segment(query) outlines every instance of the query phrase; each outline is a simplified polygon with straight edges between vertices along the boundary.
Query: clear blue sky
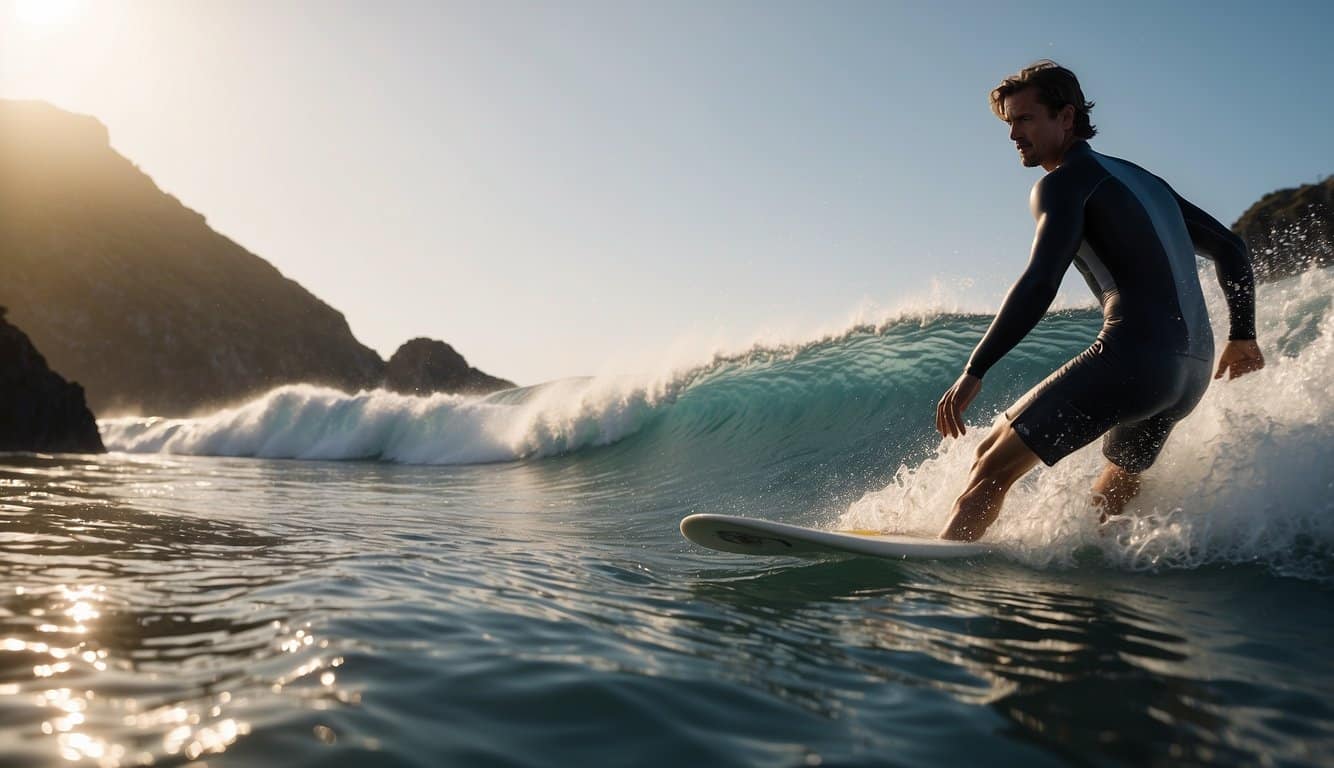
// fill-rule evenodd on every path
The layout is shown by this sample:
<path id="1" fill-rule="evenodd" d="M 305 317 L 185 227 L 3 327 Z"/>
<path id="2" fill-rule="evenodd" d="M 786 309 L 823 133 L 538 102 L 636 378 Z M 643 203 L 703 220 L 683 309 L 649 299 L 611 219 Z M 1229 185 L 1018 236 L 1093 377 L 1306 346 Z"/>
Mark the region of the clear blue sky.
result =
<path id="1" fill-rule="evenodd" d="M 1077 71 L 1095 107 L 1096 148 L 1146 165 L 1228 224 L 1263 193 L 1333 173 L 1334 3 L 1176 2 L 1121 3 L 585 2 L 540 3 L 150 2 L 0 0 L 0 97 L 43 99 L 107 123 L 113 146 L 212 224 L 345 313 L 356 336 L 386 356 L 413 335 L 446 339 L 481 369 L 525 383 L 637 366 L 674 347 L 841 327 L 859 306 L 929 302 L 933 284 L 966 307 L 993 309 L 1025 261 L 1032 234 L 1026 193 L 1041 171 L 1022 168 L 985 96 L 1000 78 L 1037 58 L 1051 57 Z M 1068 299 L 1086 301 L 1081 281 L 1071 279 Z"/>

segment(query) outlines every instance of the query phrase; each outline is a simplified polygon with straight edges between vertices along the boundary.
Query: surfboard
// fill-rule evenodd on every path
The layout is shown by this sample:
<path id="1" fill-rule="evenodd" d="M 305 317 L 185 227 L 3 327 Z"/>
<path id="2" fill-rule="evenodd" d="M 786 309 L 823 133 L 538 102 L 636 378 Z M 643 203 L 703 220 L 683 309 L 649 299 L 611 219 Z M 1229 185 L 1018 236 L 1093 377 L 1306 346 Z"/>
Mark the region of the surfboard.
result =
<path id="1" fill-rule="evenodd" d="M 991 550 L 987 544 L 887 534 L 871 531 L 832 531 L 758 519 L 718 514 L 694 514 L 684 518 L 680 525 L 681 532 L 686 539 L 705 547 L 720 551 L 747 555 L 803 557 L 868 556 L 896 559 L 937 559 L 971 557 L 985 554 Z"/>

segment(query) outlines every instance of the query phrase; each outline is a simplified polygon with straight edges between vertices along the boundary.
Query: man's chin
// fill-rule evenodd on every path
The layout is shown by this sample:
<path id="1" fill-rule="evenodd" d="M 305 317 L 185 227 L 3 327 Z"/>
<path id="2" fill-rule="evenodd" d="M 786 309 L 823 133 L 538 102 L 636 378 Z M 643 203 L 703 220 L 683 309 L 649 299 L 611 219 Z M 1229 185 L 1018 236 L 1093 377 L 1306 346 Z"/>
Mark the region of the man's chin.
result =
<path id="1" fill-rule="evenodd" d="M 1023 166 L 1028 168 L 1040 166 L 1041 162 L 1035 156 L 1021 155 L 1021 162 Z"/>

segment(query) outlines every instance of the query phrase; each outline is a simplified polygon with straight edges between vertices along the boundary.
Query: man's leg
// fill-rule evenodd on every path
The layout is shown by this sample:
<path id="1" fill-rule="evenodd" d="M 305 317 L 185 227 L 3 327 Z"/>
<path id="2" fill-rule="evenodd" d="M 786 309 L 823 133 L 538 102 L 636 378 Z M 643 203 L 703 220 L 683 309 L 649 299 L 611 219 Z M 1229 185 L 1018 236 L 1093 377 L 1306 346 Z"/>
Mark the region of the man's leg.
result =
<path id="1" fill-rule="evenodd" d="M 1098 521 L 1103 524 L 1110 517 L 1121 514 L 1125 504 L 1139 492 L 1141 485 L 1140 474 L 1127 471 L 1109 460 L 1106 466 L 1092 487 L 1094 505 L 1102 510 Z"/>
<path id="2" fill-rule="evenodd" d="M 945 539 L 971 541 L 979 539 L 997 517 L 1006 494 L 1016 481 L 1041 461 L 1023 442 L 1007 420 L 997 425 L 979 447 L 965 490 L 955 502 L 949 522 L 940 535 Z"/>
<path id="3" fill-rule="evenodd" d="M 1171 369 L 1162 372 L 1165 382 L 1162 386 L 1148 389 L 1164 393 L 1165 401 L 1153 403 L 1154 414 L 1136 421 L 1119 423 L 1107 433 L 1103 446 L 1103 454 L 1109 461 L 1092 487 L 1094 505 L 1101 508 L 1100 523 L 1122 513 L 1125 504 L 1139 492 L 1141 487 L 1141 474 L 1153 465 L 1177 423 L 1191 412 L 1201 400 L 1211 380 L 1212 367 L 1209 361 L 1178 357 Z"/>

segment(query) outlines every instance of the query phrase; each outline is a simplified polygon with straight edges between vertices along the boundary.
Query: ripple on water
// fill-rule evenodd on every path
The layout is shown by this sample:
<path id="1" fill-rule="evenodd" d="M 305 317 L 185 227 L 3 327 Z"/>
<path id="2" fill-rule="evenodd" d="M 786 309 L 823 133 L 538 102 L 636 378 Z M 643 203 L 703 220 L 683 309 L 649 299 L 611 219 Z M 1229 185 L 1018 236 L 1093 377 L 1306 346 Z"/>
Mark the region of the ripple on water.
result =
<path id="1" fill-rule="evenodd" d="M 1318 763 L 1334 740 L 1327 655 L 1317 639 L 1334 626 L 1323 587 L 1229 567 L 1168 576 L 1138 576 L 1088 567 L 1038 572 L 995 557 L 954 566 L 859 560 L 805 563 L 705 555 L 687 550 L 641 517 L 622 526 L 623 507 L 527 507 L 544 469 L 476 475 L 329 464 L 193 460 L 159 465 L 110 457 L 94 463 L 23 456 L 0 470 L 0 739 L 6 758 L 22 764 L 179 764 L 197 757 L 217 765 L 603 765 L 1157 764 Z"/>
<path id="2" fill-rule="evenodd" d="M 134 765 L 222 752 L 252 729 L 245 713 L 284 697 L 345 699 L 333 671 L 343 660 L 301 620 L 301 601 L 281 588 L 298 573 L 319 563 L 323 554 L 233 522 L 141 510 L 102 493 L 86 477 L 121 473 L 120 483 L 135 482 L 151 472 L 138 463 L 108 471 L 96 464 L 72 468 L 45 457 L 8 457 L 13 466 L 0 469 L 5 494 L 20 493 L 20 503 L 7 502 L 0 521 L 5 591 L 0 594 L 0 693 L 6 717 L 0 735 L 7 752 L 39 762 L 53 752 L 66 760 L 86 760 L 102 765 Z M 38 495 L 24 490 L 33 483 L 47 489 Z M 41 485 L 44 476 L 65 479 Z M 72 470 L 80 482 L 67 481 Z"/>

